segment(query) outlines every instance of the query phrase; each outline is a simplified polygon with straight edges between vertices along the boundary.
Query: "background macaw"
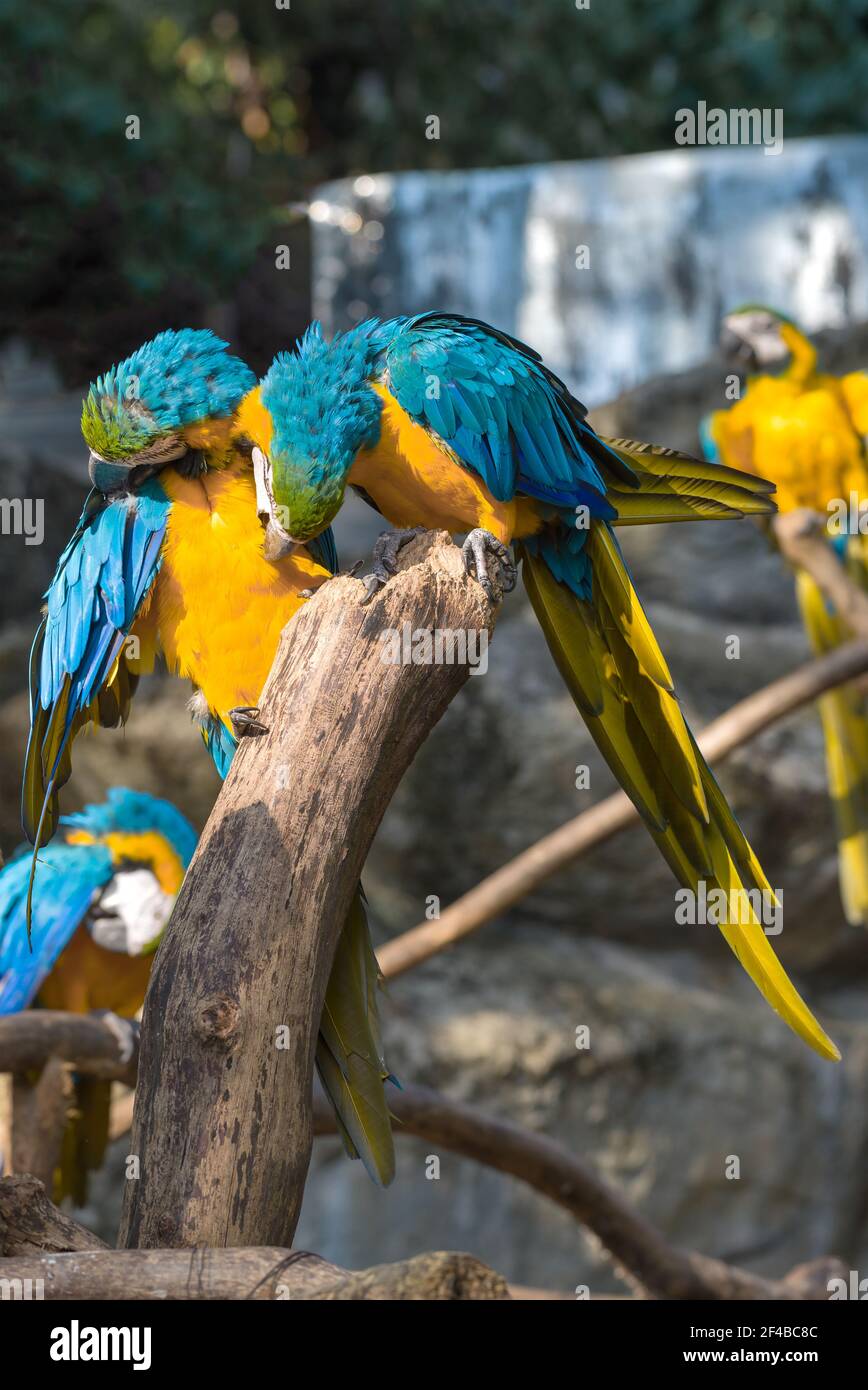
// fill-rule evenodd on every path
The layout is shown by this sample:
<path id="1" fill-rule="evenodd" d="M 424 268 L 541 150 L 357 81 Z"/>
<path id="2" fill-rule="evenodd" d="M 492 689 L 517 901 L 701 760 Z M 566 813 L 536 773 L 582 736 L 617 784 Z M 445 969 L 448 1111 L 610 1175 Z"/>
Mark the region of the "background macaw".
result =
<path id="1" fill-rule="evenodd" d="M 487 584 L 488 554 L 508 560 L 507 547 L 516 540 L 526 588 L 561 673 L 588 727 L 678 879 L 687 887 L 771 889 L 684 721 L 669 671 L 625 569 L 612 525 L 773 512 L 771 483 L 634 441 L 605 441 L 587 424 L 585 410 L 529 347 L 479 321 L 435 313 L 383 322 L 372 320 L 327 344 L 314 324 L 292 354 L 282 354 L 239 410 L 239 425 L 251 437 L 260 496 L 268 499 L 272 536 L 281 535 L 287 551 L 328 527 L 351 485 L 397 527 L 428 526 L 469 533 L 463 547 L 468 565 Z M 739 921 L 737 912 L 721 924 L 723 935 L 763 995 L 799 1035 L 828 1059 L 839 1054 L 790 983 L 757 920 Z M 373 584 L 387 580 L 401 536 L 381 544 Z"/>
<path id="2" fill-rule="evenodd" d="M 758 471 L 776 483 L 780 512 L 806 508 L 827 517 L 829 504 L 838 500 L 850 508 L 851 494 L 868 502 L 868 373 L 856 372 L 839 377 L 818 372 L 815 346 L 789 319 L 769 308 L 753 305 L 735 311 L 725 318 L 720 343 L 734 362 L 751 372 L 786 364 L 779 375 L 750 375 L 745 393 L 729 409 L 713 413 L 703 425 L 703 442 L 709 456 L 740 468 Z M 825 741 L 828 785 L 835 810 L 842 903 L 848 922 L 868 925 L 868 702 L 853 684 L 824 695 L 819 702 Z M 796 593 L 808 637 L 816 653 L 827 652 L 851 636 L 807 571 L 796 569 Z M 853 581 L 868 588 L 868 537 L 843 531 L 831 538 Z"/>
<path id="3" fill-rule="evenodd" d="M 102 1009 L 133 1018 L 143 1003 L 152 960 L 196 844 L 196 831 L 173 805 L 153 796 L 118 787 L 111 789 L 105 801 L 63 818 L 61 836 L 42 850 L 40 872 L 33 899 L 32 950 L 28 947 L 25 919 L 30 865 L 26 846 L 0 871 L 0 1015 L 15 1013 L 35 1003 L 43 1007 L 79 1013 Z M 70 1194 L 79 1205 L 86 1200 L 87 1174 L 101 1164 L 107 1140 L 111 1083 L 80 1076 L 76 1080 L 76 1118 L 67 1126 L 56 1185 L 58 1199 Z"/>
<path id="4" fill-rule="evenodd" d="M 126 718 L 137 679 L 161 650 L 171 671 L 190 678 L 197 690 L 190 704 L 221 777 L 226 775 L 240 733 L 256 724 L 256 706 L 283 629 L 311 591 L 328 578 L 337 562 L 330 532 L 292 555 L 266 559 L 249 452 L 236 440 L 234 410 L 256 378 L 211 332 L 164 332 L 98 380 L 85 399 L 82 421 L 94 487 L 48 592 L 46 614 L 35 641 L 31 665 L 32 726 L 25 767 L 23 814 L 25 832 L 38 851 L 57 826 L 57 792 L 69 776 L 71 742 L 84 723 L 116 725 Z M 376 1181 L 386 1184 L 394 1174 L 394 1157 L 376 1005 L 377 968 L 360 891 L 340 939 L 321 1021 L 316 1065 L 335 1108 L 347 1151 L 361 1158 Z"/>

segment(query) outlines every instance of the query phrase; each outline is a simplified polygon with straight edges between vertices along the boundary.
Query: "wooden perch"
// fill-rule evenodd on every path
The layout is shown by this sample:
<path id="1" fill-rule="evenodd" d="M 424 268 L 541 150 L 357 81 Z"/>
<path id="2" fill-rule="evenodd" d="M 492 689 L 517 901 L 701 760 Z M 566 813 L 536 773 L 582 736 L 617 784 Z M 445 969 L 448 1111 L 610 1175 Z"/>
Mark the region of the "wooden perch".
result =
<path id="1" fill-rule="evenodd" d="M 638 813 L 626 794 L 618 791 L 546 835 L 447 907 L 436 920 L 424 922 L 387 942 L 377 951 L 381 970 L 387 980 L 397 976 L 453 945 L 528 895 L 546 879 L 576 859 L 639 820 Z M 864 675 L 868 669 L 868 641 L 857 640 L 808 663 L 744 699 L 706 727 L 697 741 L 708 762 L 719 761 L 772 725 L 832 689 Z"/>
<path id="2" fill-rule="evenodd" d="M 794 567 L 808 572 L 854 636 L 868 640 L 868 593 L 854 583 L 829 541 L 826 516 L 807 509 L 799 509 L 792 512 L 776 515 L 772 521 L 772 530 L 781 552 Z"/>
<path id="3" fill-rule="evenodd" d="M 15 1172 L 31 1174 L 43 1182 L 49 1183 L 59 1162 L 64 1133 L 74 1100 L 74 1090 L 71 1065 L 56 1057 L 49 1057 L 35 1085 L 20 1077 L 13 1077 L 12 1132 L 12 1167 Z"/>
<path id="4" fill-rule="evenodd" d="M 286 628 L 260 703 L 267 735 L 243 739 L 196 851 L 153 970 L 145 1004 L 131 1151 L 140 1161 L 140 1178 L 127 1182 L 120 1245 L 137 1247 L 289 1245 L 296 1226 L 311 1149 L 311 1083 L 315 1042 L 331 960 L 375 830 L 413 755 L 470 673 L 467 665 L 386 663 L 383 633 L 410 630 L 490 631 L 495 614 L 480 585 L 466 574 L 460 551 L 447 536 L 427 534 L 402 551 L 400 572 L 369 606 L 361 606 L 362 584 L 346 576 L 324 585 Z"/>
<path id="5" fill-rule="evenodd" d="M 828 1278 L 845 1273 L 840 1261 L 828 1258 L 800 1267 L 782 1280 L 766 1279 L 721 1261 L 670 1245 L 655 1227 L 632 1209 L 613 1187 L 595 1173 L 591 1167 L 552 1140 L 423 1087 L 407 1085 L 389 1102 L 402 1130 L 515 1177 L 551 1199 L 595 1235 L 631 1284 L 652 1298 L 680 1300 L 785 1299 L 828 1299 Z M 317 1094 L 314 1113 L 315 1132 L 319 1134 L 335 1133 L 334 1117 L 323 1097 Z"/>
<path id="6" fill-rule="evenodd" d="M 5 1257 L 55 1254 L 63 1252 L 104 1250 L 108 1248 L 102 1240 L 61 1211 L 47 1197 L 44 1184 L 31 1175 L 17 1175 L 0 1179 L 0 1255 Z"/>
<path id="7" fill-rule="evenodd" d="M 247 1300 L 500 1300 L 510 1297 L 504 1279 L 470 1255 L 450 1252 L 426 1253 L 401 1262 L 360 1271 L 342 1269 L 309 1252 L 275 1248 L 113 1251 L 50 1202 L 41 1183 L 30 1177 L 0 1179 L 0 1279 L 42 1280 L 45 1299 L 114 1300 L 122 1289 L 124 1299 Z"/>
<path id="8" fill-rule="evenodd" d="M 29 1010 L 0 1018 L 0 1073 L 13 1073 L 10 1114 L 6 1119 L 12 1140 L 7 1139 L 12 1172 L 31 1174 L 49 1184 L 58 1162 L 65 1128 L 74 1101 L 73 1070 L 101 1079 L 115 1079 L 135 1086 L 138 1051 L 138 1024 L 109 1013 L 78 1015 L 46 1010 Z M 41 1072 L 36 1082 L 26 1073 Z"/>
<path id="9" fill-rule="evenodd" d="M 76 1014 L 38 1009 L 0 1017 L 0 1072 L 20 1073 L 40 1068 L 51 1058 L 75 1064 L 76 1071 L 101 1079 L 116 1080 L 135 1086 L 137 1072 L 139 1029 L 136 1023 L 109 1013 Z"/>
<path id="10" fill-rule="evenodd" d="M 595 1235 L 628 1280 L 646 1296 L 661 1298 L 824 1298 L 828 1278 L 839 1271 L 837 1262 L 828 1259 L 805 1267 L 783 1280 L 768 1280 L 697 1253 L 671 1247 L 660 1232 L 638 1214 L 591 1167 L 557 1143 L 429 1089 L 408 1084 L 390 1097 L 390 1106 L 397 1120 L 396 1135 L 410 1134 L 508 1174 L 549 1198 Z M 102 1242 L 60 1212 L 46 1199 L 41 1183 L 25 1176 L 0 1182 L 0 1252 L 8 1255 L 101 1248 Z M 336 1134 L 334 1115 L 319 1089 L 314 1096 L 313 1125 L 315 1136 Z M 100 1015 L 79 1020 L 90 1027 L 80 1030 L 85 1056 L 95 1054 L 105 1023 Z M 15 1238 L 3 1252 L 2 1233 L 4 1220 Z M 53 1026 L 42 1031 L 41 1040 L 47 1047 L 58 1031 Z M 32 1065 L 42 1064 L 33 1040 Z M 130 1080 L 130 1062 L 122 1064 L 124 1077 Z"/>
<path id="11" fill-rule="evenodd" d="M 46 1300 L 115 1300 L 120 1288 L 126 1300 L 291 1300 L 295 1301 L 418 1300 L 504 1300 L 510 1297 L 505 1280 L 473 1257 L 462 1253 L 436 1252 L 360 1271 L 341 1269 L 310 1253 L 271 1247 L 249 1247 L 241 1249 L 161 1250 L 125 1250 L 0 1260 L 0 1279 L 43 1280 Z"/>
<path id="12" fill-rule="evenodd" d="M 272 1247 L 249 1247 L 241 1249 L 161 1250 L 125 1250 L 0 1260 L 0 1278 L 44 1281 L 44 1297 L 50 1300 L 115 1300 L 120 1288 L 126 1300 L 290 1300 L 295 1301 L 418 1300 L 507 1300 L 510 1296 L 504 1279 L 472 1256 L 462 1253 L 436 1252 L 358 1272 L 339 1268 L 310 1253 Z"/>

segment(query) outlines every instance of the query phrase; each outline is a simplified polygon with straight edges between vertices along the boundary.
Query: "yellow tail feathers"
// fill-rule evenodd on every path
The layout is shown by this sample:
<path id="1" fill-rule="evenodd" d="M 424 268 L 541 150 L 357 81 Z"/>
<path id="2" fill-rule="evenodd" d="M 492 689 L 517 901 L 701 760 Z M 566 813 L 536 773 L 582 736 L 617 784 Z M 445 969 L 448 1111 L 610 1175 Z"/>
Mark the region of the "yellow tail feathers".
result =
<path id="1" fill-rule="evenodd" d="M 386 1187 L 395 1175 L 394 1145 L 384 1087 L 390 1076 L 383 1059 L 377 1004 L 379 976 L 360 886 L 339 939 L 323 1007 L 315 1061 L 320 1079 L 337 1116 L 338 1128 L 349 1156 L 361 1159 L 372 1180 Z"/>
<path id="2" fill-rule="evenodd" d="M 827 693 L 818 702 L 824 732 L 829 793 L 834 807 L 837 832 L 840 890 L 846 918 L 850 924 L 868 926 L 868 701 L 854 686 L 847 686 Z M 829 608 L 815 581 L 803 570 L 796 575 L 797 595 L 806 631 L 814 651 L 820 654 L 831 651 L 851 635 Z M 866 587 L 865 537 L 852 537 L 848 545 L 847 569 L 861 587 Z"/>
<path id="3" fill-rule="evenodd" d="M 691 520 L 734 519 L 749 515 L 767 516 L 776 510 L 773 485 L 749 473 L 693 457 L 668 448 L 625 439 L 603 439 L 604 444 L 633 471 L 638 485 L 635 489 L 625 486 L 622 478 L 610 475 L 603 457 L 598 450 L 594 456 L 607 478 L 606 496 L 619 513 L 612 525 L 630 525 Z"/>
<path id="4" fill-rule="evenodd" d="M 593 575 L 593 604 L 580 600 L 555 578 L 542 556 L 523 552 L 523 577 L 531 601 L 564 680 L 601 751 L 646 822 L 655 841 L 680 883 L 696 894 L 700 886 L 724 891 L 728 907 L 720 922 L 721 933 L 765 999 L 801 1038 L 828 1060 L 841 1055 L 801 999 L 779 962 L 748 897 L 750 890 L 768 895 L 767 901 L 775 903 L 772 890 L 693 739 L 680 710 L 665 663 L 608 526 L 595 523 L 586 543 Z"/>

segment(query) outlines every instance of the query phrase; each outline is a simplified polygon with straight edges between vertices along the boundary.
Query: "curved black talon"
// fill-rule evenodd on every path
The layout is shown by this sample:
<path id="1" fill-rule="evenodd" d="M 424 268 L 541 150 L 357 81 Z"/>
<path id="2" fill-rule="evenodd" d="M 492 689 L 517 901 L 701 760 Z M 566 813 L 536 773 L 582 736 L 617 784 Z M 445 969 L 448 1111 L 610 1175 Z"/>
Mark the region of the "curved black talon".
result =
<path id="1" fill-rule="evenodd" d="M 365 594 L 361 601 L 362 605 L 366 605 L 397 571 L 398 554 L 403 547 L 411 542 L 416 536 L 424 533 L 426 528 L 422 526 L 386 531 L 379 536 L 373 548 L 373 568 L 371 573 L 362 577 L 365 588 Z"/>
<path id="2" fill-rule="evenodd" d="M 511 592 L 515 587 L 517 579 L 517 570 L 509 548 L 491 533 L 482 528 L 475 528 L 467 536 L 462 546 L 462 551 L 466 570 L 478 580 L 489 600 L 497 600 L 491 580 L 486 551 L 497 560 L 499 567 L 500 586 L 504 594 Z"/>
<path id="3" fill-rule="evenodd" d="M 260 736 L 268 733 L 269 729 L 259 721 L 260 709 L 254 706 L 247 707 L 235 707 L 229 711 L 229 717 L 237 738 L 248 736 Z"/>

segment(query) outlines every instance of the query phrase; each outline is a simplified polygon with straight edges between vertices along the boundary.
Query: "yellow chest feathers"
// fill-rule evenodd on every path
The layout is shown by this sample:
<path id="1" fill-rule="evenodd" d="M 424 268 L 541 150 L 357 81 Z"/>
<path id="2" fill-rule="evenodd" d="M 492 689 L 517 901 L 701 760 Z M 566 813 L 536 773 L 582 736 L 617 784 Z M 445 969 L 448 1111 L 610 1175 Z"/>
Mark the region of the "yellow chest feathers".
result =
<path id="1" fill-rule="evenodd" d="M 408 415 L 383 385 L 375 384 L 373 388 L 383 401 L 380 438 L 373 448 L 359 452 L 347 480 L 365 490 L 391 525 L 405 527 L 420 525 L 462 533 L 480 525 L 507 544 L 514 536 L 527 535 L 540 528 L 535 506 L 524 497 L 501 503 L 494 498 L 479 476 L 456 461 L 447 448 Z"/>
<path id="2" fill-rule="evenodd" d="M 263 532 L 257 513 L 253 476 L 248 464 L 240 461 L 223 470 L 210 471 L 197 479 L 184 478 L 171 468 L 163 470 L 159 481 L 173 503 L 152 600 L 160 643 L 171 670 L 196 682 L 211 709 L 224 717 L 233 706 L 256 703 L 271 666 L 282 629 L 303 602 L 301 590 L 317 588 L 329 575 L 300 550 L 276 563 L 267 562 L 262 553 Z"/>
<path id="3" fill-rule="evenodd" d="M 859 403 L 849 380 L 818 376 L 805 386 L 780 378 L 761 378 L 752 383 L 741 401 L 715 418 L 714 432 L 721 445 L 723 461 L 744 467 L 776 483 L 778 491 L 776 499 L 782 512 L 801 507 L 824 511 L 830 498 L 848 498 L 850 490 L 864 492 L 867 480 L 864 445 L 854 418 Z"/>

